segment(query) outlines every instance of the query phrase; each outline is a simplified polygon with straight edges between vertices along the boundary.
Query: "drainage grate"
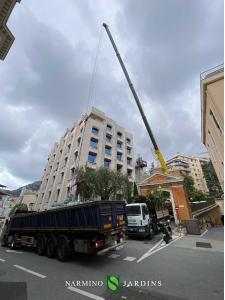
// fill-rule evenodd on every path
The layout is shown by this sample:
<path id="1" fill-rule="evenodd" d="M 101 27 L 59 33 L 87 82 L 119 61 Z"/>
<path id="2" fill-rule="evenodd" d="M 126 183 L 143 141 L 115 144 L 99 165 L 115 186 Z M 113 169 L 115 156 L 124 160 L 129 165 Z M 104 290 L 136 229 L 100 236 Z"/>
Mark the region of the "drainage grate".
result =
<path id="1" fill-rule="evenodd" d="M 211 243 L 200 242 L 196 242 L 196 247 L 208 248 L 212 248 L 212 247 Z"/>

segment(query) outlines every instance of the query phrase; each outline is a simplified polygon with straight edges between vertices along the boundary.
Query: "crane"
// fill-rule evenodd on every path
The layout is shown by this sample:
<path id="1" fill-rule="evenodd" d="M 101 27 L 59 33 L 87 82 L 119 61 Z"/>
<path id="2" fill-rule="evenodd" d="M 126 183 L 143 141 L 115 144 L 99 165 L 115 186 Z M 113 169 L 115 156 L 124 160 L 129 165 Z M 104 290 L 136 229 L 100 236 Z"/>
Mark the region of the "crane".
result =
<path id="1" fill-rule="evenodd" d="M 147 131 L 152 142 L 154 149 L 156 155 L 161 165 L 164 174 L 168 174 L 168 169 L 165 162 L 164 158 L 157 144 L 154 136 L 150 126 L 148 122 L 140 102 L 137 94 L 131 81 L 128 73 L 122 59 L 115 43 L 112 36 L 107 24 L 105 23 L 102 24 L 105 29 L 113 47 L 118 59 L 123 71 L 126 78 L 131 91 L 133 95 L 138 108 L 141 115 Z"/>

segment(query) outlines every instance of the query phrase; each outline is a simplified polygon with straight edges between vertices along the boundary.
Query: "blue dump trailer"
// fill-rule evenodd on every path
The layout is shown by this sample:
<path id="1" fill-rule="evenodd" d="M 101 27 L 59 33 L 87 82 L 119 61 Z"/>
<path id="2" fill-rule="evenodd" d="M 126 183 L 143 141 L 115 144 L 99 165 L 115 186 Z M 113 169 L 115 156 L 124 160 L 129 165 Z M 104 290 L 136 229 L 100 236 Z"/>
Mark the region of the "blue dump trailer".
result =
<path id="1" fill-rule="evenodd" d="M 56 256 L 61 261 L 67 260 L 73 252 L 88 253 L 86 254 L 95 253 L 100 254 L 119 246 L 123 243 L 123 228 L 127 225 L 126 210 L 126 205 L 124 201 L 96 201 L 55 209 L 39 212 L 19 212 L 6 222 L 2 239 L 2 246 L 9 246 L 14 249 L 23 246 L 34 247 L 39 255 L 46 255 L 51 258 Z"/>

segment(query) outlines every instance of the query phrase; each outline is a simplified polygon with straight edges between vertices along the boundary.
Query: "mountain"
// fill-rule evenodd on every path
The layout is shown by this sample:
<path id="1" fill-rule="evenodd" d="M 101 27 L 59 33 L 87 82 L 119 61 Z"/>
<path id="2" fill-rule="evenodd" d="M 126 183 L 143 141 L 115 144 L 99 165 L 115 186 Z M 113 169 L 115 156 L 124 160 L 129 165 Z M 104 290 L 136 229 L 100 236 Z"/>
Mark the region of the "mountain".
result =
<path id="1" fill-rule="evenodd" d="M 29 184 L 14 190 L 4 190 L 8 195 L 16 197 L 19 196 L 23 188 L 27 188 L 25 189 L 33 191 L 38 191 L 40 187 L 41 183 L 41 181 L 36 181 L 34 182 Z"/>

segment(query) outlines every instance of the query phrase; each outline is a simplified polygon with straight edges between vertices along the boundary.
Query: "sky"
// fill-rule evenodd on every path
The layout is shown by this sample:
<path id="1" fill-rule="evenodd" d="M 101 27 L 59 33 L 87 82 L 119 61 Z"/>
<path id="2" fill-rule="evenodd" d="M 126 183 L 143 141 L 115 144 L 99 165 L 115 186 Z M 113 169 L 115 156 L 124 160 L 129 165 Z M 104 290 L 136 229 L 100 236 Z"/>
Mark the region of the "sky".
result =
<path id="1" fill-rule="evenodd" d="M 196 155 L 206 151 L 201 141 L 200 73 L 208 69 L 223 63 L 223 10 L 223 1 L 197 0 L 119 0 L 63 0 L 27 1 L 23 0 L 15 6 L 7 24 L 16 39 L 5 60 L 0 62 L 0 97 L 1 113 L 0 136 L 0 183 L 12 189 L 40 179 L 43 174 L 48 155 L 53 145 L 62 135 L 67 127 L 71 127 L 83 114 L 93 106 L 103 111 L 134 136 L 135 156 L 140 155 L 151 164 L 155 159 L 153 148 L 134 100 L 108 38 L 102 26 L 103 21 L 108 24 L 140 99 L 160 149 L 166 160 L 177 153 Z"/>

